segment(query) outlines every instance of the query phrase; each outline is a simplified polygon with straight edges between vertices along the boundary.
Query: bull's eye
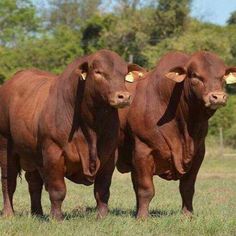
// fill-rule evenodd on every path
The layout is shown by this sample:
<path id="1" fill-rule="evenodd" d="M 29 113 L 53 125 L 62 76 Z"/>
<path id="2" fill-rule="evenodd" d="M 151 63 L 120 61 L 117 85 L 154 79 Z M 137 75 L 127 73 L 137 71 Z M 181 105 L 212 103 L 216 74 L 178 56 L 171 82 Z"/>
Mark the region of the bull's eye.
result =
<path id="1" fill-rule="evenodd" d="M 100 75 L 102 75 L 102 72 L 98 70 L 95 70 L 95 74 Z"/>
<path id="2" fill-rule="evenodd" d="M 202 82 L 196 77 L 191 79 L 191 84 L 194 86 L 199 84 Z"/>

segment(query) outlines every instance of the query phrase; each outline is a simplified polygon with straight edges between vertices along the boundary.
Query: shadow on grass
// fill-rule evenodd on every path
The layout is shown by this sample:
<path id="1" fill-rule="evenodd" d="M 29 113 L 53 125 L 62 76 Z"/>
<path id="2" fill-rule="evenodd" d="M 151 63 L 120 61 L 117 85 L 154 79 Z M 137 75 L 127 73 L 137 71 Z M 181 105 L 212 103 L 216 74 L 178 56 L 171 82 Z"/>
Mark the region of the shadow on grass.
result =
<path id="1" fill-rule="evenodd" d="M 64 220 L 68 220 L 78 218 L 85 218 L 89 216 L 91 214 L 95 214 L 96 212 L 96 208 L 88 207 L 80 207 L 75 209 L 70 212 L 65 212 L 64 216 Z"/>
<path id="2" fill-rule="evenodd" d="M 96 208 L 90 207 L 79 207 L 69 212 L 65 212 L 64 215 L 64 221 L 66 221 L 74 219 L 85 218 L 89 217 L 91 214 L 95 216 L 93 217 L 96 218 Z M 107 217 L 109 217 L 109 215 L 121 217 L 131 217 L 135 218 L 135 210 L 129 209 L 114 208 L 110 210 Z M 150 213 L 150 217 L 153 218 L 167 217 L 169 216 L 176 215 L 180 212 L 178 211 L 171 210 L 165 211 L 167 210 L 161 210 L 155 209 L 157 210 L 151 210 Z M 51 222 L 52 220 L 50 216 L 51 215 L 45 214 L 43 216 L 39 215 L 32 215 L 31 217 L 38 221 L 43 222 Z M 22 212 L 20 213 L 16 213 L 15 216 L 18 217 L 27 217 L 29 216 L 29 212 Z M 2 212 L 0 212 L 1 214 L 2 216 Z"/>
<path id="3" fill-rule="evenodd" d="M 135 217 L 136 213 L 136 211 L 134 210 L 128 209 L 124 209 L 116 208 L 111 210 L 110 209 L 109 213 L 115 216 L 128 216 Z M 175 215 L 179 213 L 179 211 L 169 210 L 171 211 L 160 210 L 156 209 L 158 210 L 154 210 L 150 211 L 150 217 L 155 217 L 153 218 L 159 217 L 157 218 L 162 217 Z"/>
<path id="4" fill-rule="evenodd" d="M 65 220 L 68 220 L 76 218 L 84 218 L 91 214 L 95 214 L 96 216 L 96 208 L 88 207 L 87 207 L 83 209 L 75 209 L 71 212 L 66 212 L 65 215 Z M 135 214 L 136 214 L 135 210 L 129 209 L 114 208 L 109 210 L 108 216 L 109 218 L 109 215 L 121 217 L 131 217 L 135 218 Z M 150 217 L 155 218 L 166 217 L 179 214 L 179 211 L 169 210 L 170 211 L 160 210 L 156 209 L 158 210 L 154 210 L 150 211 Z"/>
<path id="5" fill-rule="evenodd" d="M 1 210 L 0 212 L 0 216 L 4 219 L 14 219 L 16 217 L 28 217 L 30 216 L 32 218 L 42 222 L 49 222 L 50 220 L 50 216 L 48 214 L 40 215 L 33 215 L 26 211 L 20 212 L 14 212 L 16 213 L 12 216 L 7 217 L 3 216 L 3 212 Z"/>

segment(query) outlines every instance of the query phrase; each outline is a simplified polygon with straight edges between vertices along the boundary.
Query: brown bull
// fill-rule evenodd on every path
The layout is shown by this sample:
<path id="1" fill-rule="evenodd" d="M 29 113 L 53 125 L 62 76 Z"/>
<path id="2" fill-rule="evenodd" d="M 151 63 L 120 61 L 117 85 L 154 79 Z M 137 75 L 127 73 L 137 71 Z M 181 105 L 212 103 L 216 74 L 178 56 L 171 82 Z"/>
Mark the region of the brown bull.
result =
<path id="1" fill-rule="evenodd" d="M 188 215 L 192 213 L 193 209 L 192 203 L 194 192 L 194 187 L 197 174 L 203 160 L 205 152 L 205 138 L 207 134 L 208 126 L 208 119 L 215 113 L 216 109 L 226 104 L 227 96 L 224 90 L 225 79 L 230 75 L 232 80 L 232 72 L 236 72 L 236 68 L 228 68 L 224 65 L 223 61 L 214 54 L 209 52 L 198 52 L 190 56 L 186 54 L 178 52 L 173 52 L 164 56 L 153 71 L 147 73 L 144 80 L 140 81 L 136 89 L 136 94 L 127 114 L 120 110 L 119 114 L 122 119 L 121 136 L 117 166 L 118 170 L 123 173 L 131 171 L 132 180 L 137 200 L 137 218 L 144 218 L 148 216 L 148 212 L 149 204 L 154 195 L 153 175 L 158 175 L 163 178 L 169 180 L 180 180 L 179 188 L 182 199 L 182 209 L 184 213 Z"/>
<path id="2" fill-rule="evenodd" d="M 12 199 L 16 186 L 16 178 L 20 168 L 26 171 L 26 178 L 28 182 L 31 199 L 31 213 L 42 214 L 41 195 L 43 181 L 48 191 L 51 203 L 51 215 L 57 219 L 62 219 L 61 206 L 66 194 L 65 177 L 76 183 L 80 183 L 88 185 L 94 183 L 94 193 L 97 203 L 98 215 L 102 217 L 107 214 L 107 204 L 109 196 L 110 179 L 115 166 L 114 153 L 117 146 L 119 131 L 119 122 L 117 109 L 129 105 L 130 101 L 130 93 L 125 89 L 124 79 L 128 72 L 136 67 L 128 66 L 122 58 L 115 53 L 107 50 L 101 50 L 96 53 L 81 58 L 71 63 L 58 78 L 48 73 L 36 70 L 25 70 L 16 74 L 0 88 L 0 149 L 2 172 L 2 183 L 4 203 L 3 215 L 13 215 L 13 209 Z"/>

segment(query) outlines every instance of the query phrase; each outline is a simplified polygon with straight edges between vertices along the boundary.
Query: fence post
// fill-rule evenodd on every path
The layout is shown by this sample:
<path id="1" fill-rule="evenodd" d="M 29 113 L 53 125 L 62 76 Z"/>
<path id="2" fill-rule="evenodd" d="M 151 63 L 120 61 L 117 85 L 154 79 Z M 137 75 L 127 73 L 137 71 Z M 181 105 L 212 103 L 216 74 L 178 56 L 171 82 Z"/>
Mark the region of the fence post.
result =
<path id="1" fill-rule="evenodd" d="M 224 154 L 224 146 L 223 133 L 223 129 L 221 126 L 219 129 L 220 144 L 220 154 L 223 158 Z"/>
<path id="2" fill-rule="evenodd" d="M 129 54 L 129 63 L 131 63 L 132 65 L 133 61 L 133 54 Z"/>

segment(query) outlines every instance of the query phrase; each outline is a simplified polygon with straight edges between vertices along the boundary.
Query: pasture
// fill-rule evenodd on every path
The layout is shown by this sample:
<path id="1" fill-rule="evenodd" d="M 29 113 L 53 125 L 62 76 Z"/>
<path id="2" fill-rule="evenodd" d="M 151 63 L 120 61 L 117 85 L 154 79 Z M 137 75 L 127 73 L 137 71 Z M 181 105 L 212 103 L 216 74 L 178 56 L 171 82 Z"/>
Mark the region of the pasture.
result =
<path id="1" fill-rule="evenodd" d="M 236 235 L 236 157 L 221 157 L 216 144 L 208 139 L 207 154 L 197 180 L 194 201 L 195 216 L 192 220 L 186 219 L 180 212 L 181 202 L 178 190 L 178 182 L 161 180 L 159 177 L 155 177 L 155 182 L 156 194 L 151 203 L 151 215 L 149 219 L 144 221 L 138 221 L 134 219 L 135 201 L 129 174 L 122 175 L 116 171 L 111 188 L 110 212 L 107 218 L 103 220 L 96 220 L 95 205 L 95 201 L 93 197 L 93 186 L 88 187 L 71 183 L 67 180 L 67 195 L 63 206 L 63 210 L 65 214 L 65 220 L 58 223 L 48 218 L 50 206 L 47 192 L 43 191 L 43 205 L 45 217 L 41 219 L 30 216 L 29 203 L 29 197 L 26 182 L 23 175 L 21 181 L 18 177 L 18 185 L 15 196 L 15 206 L 16 216 L 12 218 L 6 219 L 0 218 L 0 235 L 97 235 L 193 235 Z"/>

